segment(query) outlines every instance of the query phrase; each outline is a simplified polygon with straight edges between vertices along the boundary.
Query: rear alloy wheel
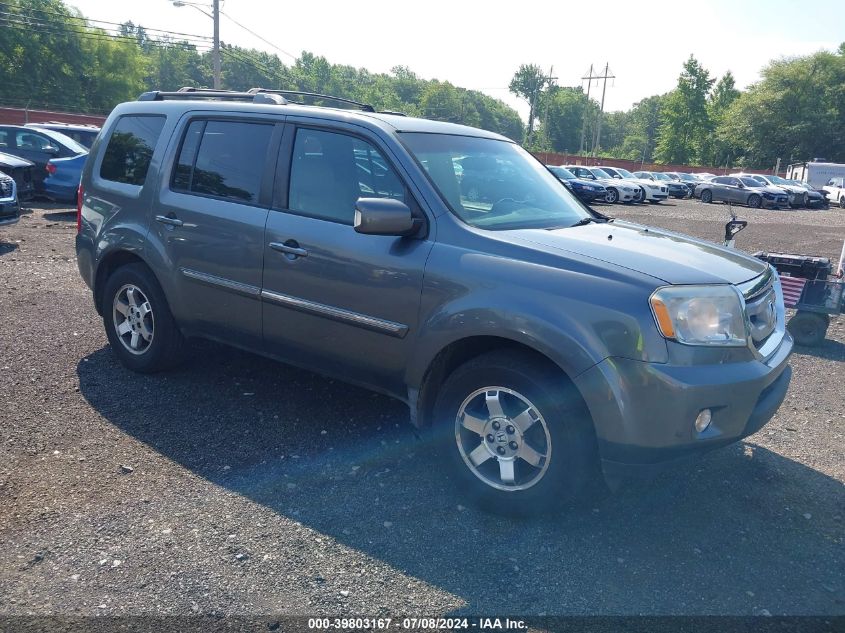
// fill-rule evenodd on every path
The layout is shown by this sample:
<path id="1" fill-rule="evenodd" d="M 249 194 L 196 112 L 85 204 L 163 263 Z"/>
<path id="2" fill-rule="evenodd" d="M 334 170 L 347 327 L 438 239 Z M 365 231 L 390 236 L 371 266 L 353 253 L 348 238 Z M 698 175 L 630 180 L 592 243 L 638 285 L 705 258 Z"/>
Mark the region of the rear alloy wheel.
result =
<path id="1" fill-rule="evenodd" d="M 752 194 L 747 200 L 747 206 L 751 208 L 760 208 L 762 204 L 762 198 L 756 194 Z"/>
<path id="2" fill-rule="evenodd" d="M 184 340 L 171 313 L 163 292 L 151 271 L 143 264 L 137 263 L 123 266 L 114 271 L 106 282 L 103 295 L 102 312 L 107 336 L 113 350 L 123 365 L 132 370 L 143 373 L 150 373 L 171 367 L 180 361 Z"/>
<path id="3" fill-rule="evenodd" d="M 613 204 L 614 203 L 618 202 L 619 198 L 619 192 L 614 188 L 608 188 L 606 198 L 606 202 Z"/>
<path id="4" fill-rule="evenodd" d="M 839 200 L 839 204 L 840 208 L 845 208 L 845 195 L 842 195 Z"/>
<path id="5" fill-rule="evenodd" d="M 711 190 L 707 190 L 705 189 L 701 194 L 701 201 L 705 203 L 711 203 L 713 199 L 712 191 Z"/>
<path id="6" fill-rule="evenodd" d="M 497 351 L 481 355 L 456 369 L 441 388 L 435 407 L 435 431 L 442 452 L 461 487 L 487 509 L 504 514 L 537 514 L 553 510 L 572 500 L 584 487 L 596 470 L 596 448 L 589 415 L 578 393 L 555 365 L 527 353 L 512 351 Z"/>

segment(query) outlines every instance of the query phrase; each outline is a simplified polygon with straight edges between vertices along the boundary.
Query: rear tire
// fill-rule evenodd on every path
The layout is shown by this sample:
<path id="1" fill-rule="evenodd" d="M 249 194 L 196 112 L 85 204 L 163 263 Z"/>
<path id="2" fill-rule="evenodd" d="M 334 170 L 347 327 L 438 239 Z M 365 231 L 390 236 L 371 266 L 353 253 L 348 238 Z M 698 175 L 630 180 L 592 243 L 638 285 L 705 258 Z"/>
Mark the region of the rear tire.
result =
<path id="1" fill-rule="evenodd" d="M 841 196 L 840 195 L 839 203 L 839 207 L 841 208 L 845 208 L 845 195 Z"/>
<path id="2" fill-rule="evenodd" d="M 706 189 L 702 191 L 701 196 L 701 201 L 705 203 L 711 203 L 713 199 L 713 195 L 711 190 Z"/>
<path id="3" fill-rule="evenodd" d="M 762 198 L 756 194 L 752 194 L 747 200 L 747 206 L 751 208 L 760 208 L 762 204 Z"/>
<path id="4" fill-rule="evenodd" d="M 439 450 L 460 487 L 484 508 L 496 513 L 530 515 L 556 510 L 574 499 L 597 472 L 596 446 L 590 417 L 580 395 L 559 368 L 541 357 L 524 352 L 503 350 L 484 354 L 457 368 L 443 384 L 435 405 L 434 431 L 438 440 Z"/>
<path id="5" fill-rule="evenodd" d="M 104 289 L 102 311 L 105 330 L 111 346 L 121 363 L 129 369 L 141 373 L 153 373 L 175 366 L 181 359 L 184 346 L 184 339 L 171 313 L 164 294 L 152 272 L 144 264 L 134 263 L 120 267 L 109 276 Z"/>
<path id="6" fill-rule="evenodd" d="M 798 344 L 806 346 L 817 346 L 825 339 L 827 330 L 829 325 L 829 317 L 823 314 L 812 312 L 798 311 L 790 320 L 787 326 L 790 332 Z"/>

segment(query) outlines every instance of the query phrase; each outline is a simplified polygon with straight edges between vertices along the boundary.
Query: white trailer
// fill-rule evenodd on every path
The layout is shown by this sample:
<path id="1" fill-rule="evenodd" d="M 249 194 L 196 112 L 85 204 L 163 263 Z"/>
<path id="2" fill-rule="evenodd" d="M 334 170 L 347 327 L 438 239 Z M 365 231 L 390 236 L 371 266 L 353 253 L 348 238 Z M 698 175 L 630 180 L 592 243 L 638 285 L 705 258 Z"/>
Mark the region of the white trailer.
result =
<path id="1" fill-rule="evenodd" d="M 812 162 L 808 162 L 789 164 L 786 170 L 786 178 L 798 180 L 807 184 L 816 189 L 820 189 L 827 184 L 832 178 L 841 177 L 845 177 L 845 164 L 822 162 Z"/>

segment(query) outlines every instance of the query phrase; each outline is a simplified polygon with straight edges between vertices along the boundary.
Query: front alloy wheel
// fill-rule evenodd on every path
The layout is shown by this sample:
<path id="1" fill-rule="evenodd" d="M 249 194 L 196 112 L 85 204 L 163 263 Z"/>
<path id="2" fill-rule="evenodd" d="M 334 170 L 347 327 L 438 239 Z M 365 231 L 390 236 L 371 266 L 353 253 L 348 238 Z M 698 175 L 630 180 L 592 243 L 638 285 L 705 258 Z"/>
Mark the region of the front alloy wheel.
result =
<path id="1" fill-rule="evenodd" d="M 489 486 L 502 490 L 524 490 L 538 483 L 547 472 L 552 449 L 552 439 L 546 422 L 528 398 L 516 391 L 499 386 L 490 386 L 475 390 L 466 398 L 459 409 L 455 422 L 455 436 L 460 454 L 472 474 Z"/>
<path id="2" fill-rule="evenodd" d="M 611 203 L 611 204 L 616 203 L 619 199 L 619 195 L 618 191 L 614 188 L 608 188 L 606 196 L 606 202 Z"/>

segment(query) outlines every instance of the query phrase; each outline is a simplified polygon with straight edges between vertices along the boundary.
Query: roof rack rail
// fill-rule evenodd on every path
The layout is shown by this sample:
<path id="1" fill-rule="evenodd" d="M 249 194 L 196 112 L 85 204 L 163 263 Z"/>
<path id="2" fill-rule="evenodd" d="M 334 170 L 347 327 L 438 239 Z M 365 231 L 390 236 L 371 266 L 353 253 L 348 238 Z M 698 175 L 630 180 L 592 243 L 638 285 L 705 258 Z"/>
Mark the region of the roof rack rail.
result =
<path id="1" fill-rule="evenodd" d="M 345 98 L 317 93 L 292 90 L 281 90 L 258 88 L 251 88 L 248 93 L 257 94 L 266 94 L 303 96 L 312 98 L 329 100 L 356 106 L 365 112 L 376 112 L 372 105 Z"/>
<path id="2" fill-rule="evenodd" d="M 380 114 L 394 115 L 395 116 L 407 117 L 407 114 L 403 112 L 397 111 L 385 110 L 381 110 L 377 112 Z"/>
<path id="3" fill-rule="evenodd" d="M 138 97 L 138 101 L 190 100 L 226 100 L 245 101 L 260 104 L 286 105 L 288 101 L 279 95 L 263 93 L 208 89 L 189 87 L 183 87 L 176 91 L 154 91 L 144 92 Z"/>

